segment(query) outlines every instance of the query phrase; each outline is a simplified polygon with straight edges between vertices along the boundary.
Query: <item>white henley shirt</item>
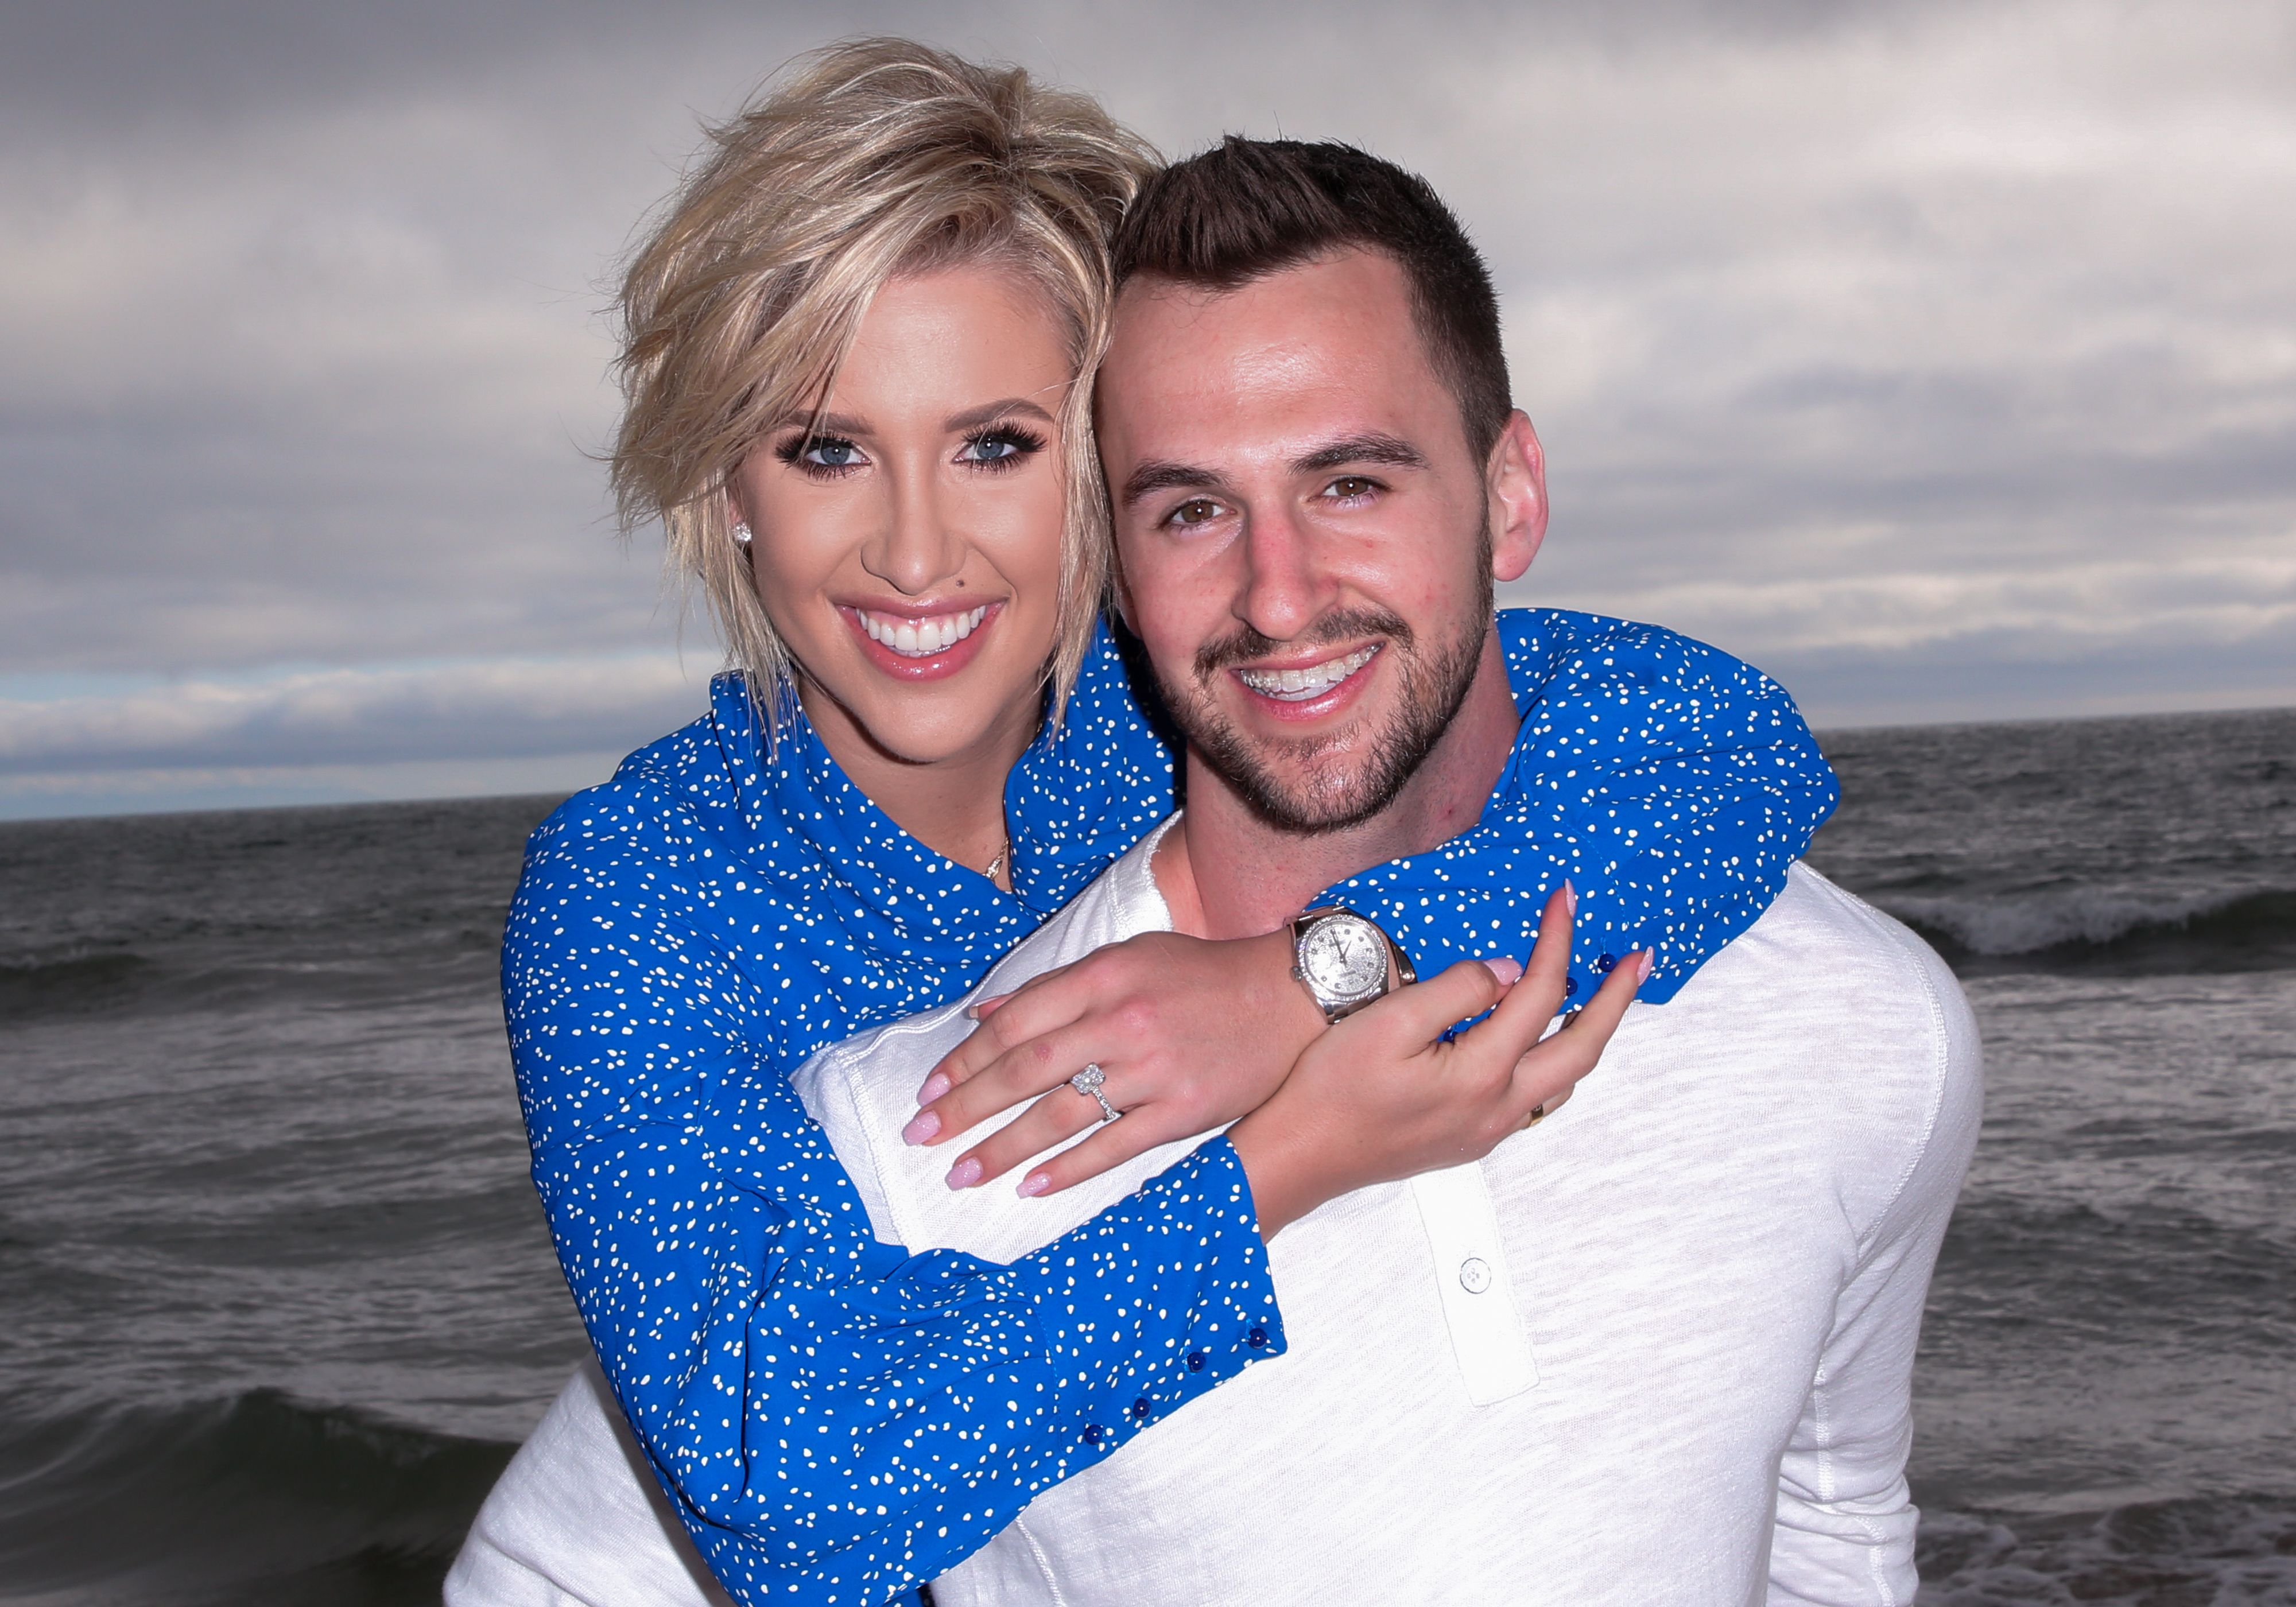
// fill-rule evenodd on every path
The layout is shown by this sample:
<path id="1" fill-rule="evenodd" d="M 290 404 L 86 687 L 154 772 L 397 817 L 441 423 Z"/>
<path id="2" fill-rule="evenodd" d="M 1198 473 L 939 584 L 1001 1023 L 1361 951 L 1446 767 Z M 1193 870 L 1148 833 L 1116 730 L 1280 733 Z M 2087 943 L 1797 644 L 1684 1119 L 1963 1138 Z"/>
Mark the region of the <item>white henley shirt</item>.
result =
<path id="1" fill-rule="evenodd" d="M 1570 1104 L 1476 1165 L 1344 1196 L 1292 1224 L 1270 1248 L 1290 1347 L 1036 1500 L 987 1548 L 934 1584 L 940 1607 L 1250 1607 L 1365 1603 L 1900 1607 L 1913 1600 L 1915 1511 L 1906 1488 L 1911 1366 L 1930 1271 L 1976 1136 L 1982 1089 L 1976 1032 L 1959 987 L 1939 960 L 1905 928 L 1797 864 L 1779 900 L 1663 1007 L 1635 1006 Z M 636 1601 L 629 1579 L 657 1579 L 660 1604 L 705 1600 L 659 1493 L 588 1373 L 578 1375 L 488 1502 L 448 1585 L 454 1607 Z M 953 1194 L 941 1182 L 951 1152 L 900 1142 L 919 1081 L 971 1029 L 961 1003 L 862 1034 L 816 1055 L 797 1077 L 887 1241 L 1009 1260 L 1084 1220 L 1183 1152 L 1168 1145 L 1062 1195 L 1023 1201 L 1002 1183 Z M 1155 832 L 999 963 L 978 992 L 999 993 L 1111 941 L 1171 925 L 1150 868 Z"/>

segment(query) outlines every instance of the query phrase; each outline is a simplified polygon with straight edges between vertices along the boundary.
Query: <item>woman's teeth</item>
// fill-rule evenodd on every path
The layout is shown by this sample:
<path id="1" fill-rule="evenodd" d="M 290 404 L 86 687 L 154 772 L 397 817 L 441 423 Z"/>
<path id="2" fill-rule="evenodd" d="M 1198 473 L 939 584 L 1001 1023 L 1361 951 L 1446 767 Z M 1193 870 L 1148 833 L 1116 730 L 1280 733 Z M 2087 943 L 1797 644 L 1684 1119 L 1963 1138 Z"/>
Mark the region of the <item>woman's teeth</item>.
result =
<path id="1" fill-rule="evenodd" d="M 1374 644 L 1341 658 L 1304 668 L 1276 671 L 1240 670 L 1239 676 L 1251 691 L 1279 701 L 1304 701 L 1323 694 L 1367 664 L 1380 649 Z"/>
<path id="2" fill-rule="evenodd" d="M 871 639 L 906 657 L 927 657 L 944 652 L 978 627 L 988 611 L 986 604 L 966 612 L 915 619 L 875 615 L 862 610 L 855 611 Z"/>

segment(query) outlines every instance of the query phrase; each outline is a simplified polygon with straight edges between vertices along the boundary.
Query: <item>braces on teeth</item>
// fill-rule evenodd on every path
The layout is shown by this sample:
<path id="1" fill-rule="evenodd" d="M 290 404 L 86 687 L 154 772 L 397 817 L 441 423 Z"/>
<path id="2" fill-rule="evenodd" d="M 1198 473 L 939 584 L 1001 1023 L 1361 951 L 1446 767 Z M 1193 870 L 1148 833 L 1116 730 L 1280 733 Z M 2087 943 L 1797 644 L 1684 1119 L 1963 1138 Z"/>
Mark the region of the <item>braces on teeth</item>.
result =
<path id="1" fill-rule="evenodd" d="M 972 633 L 984 619 L 988 608 L 984 604 L 967 612 L 914 620 L 882 618 L 861 610 L 855 610 L 868 636 L 903 656 L 923 657 L 944 652 Z"/>
<path id="2" fill-rule="evenodd" d="M 1363 668 L 1379 650 L 1375 644 L 1339 659 L 1302 669 L 1267 671 L 1241 670 L 1238 676 L 1251 691 L 1281 701 L 1306 701 L 1320 695 Z"/>

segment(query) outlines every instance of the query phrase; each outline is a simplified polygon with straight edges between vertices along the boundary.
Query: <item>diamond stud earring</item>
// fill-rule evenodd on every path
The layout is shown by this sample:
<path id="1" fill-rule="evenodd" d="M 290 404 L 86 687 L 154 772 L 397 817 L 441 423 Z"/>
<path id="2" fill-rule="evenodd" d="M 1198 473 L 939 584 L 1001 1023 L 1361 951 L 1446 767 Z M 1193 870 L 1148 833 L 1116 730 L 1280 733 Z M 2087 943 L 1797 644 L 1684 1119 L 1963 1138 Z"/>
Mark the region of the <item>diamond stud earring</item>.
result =
<path id="1" fill-rule="evenodd" d="M 734 543 L 738 545 L 745 547 L 750 545 L 753 534 L 744 521 L 736 521 L 732 524 L 730 533 Z"/>

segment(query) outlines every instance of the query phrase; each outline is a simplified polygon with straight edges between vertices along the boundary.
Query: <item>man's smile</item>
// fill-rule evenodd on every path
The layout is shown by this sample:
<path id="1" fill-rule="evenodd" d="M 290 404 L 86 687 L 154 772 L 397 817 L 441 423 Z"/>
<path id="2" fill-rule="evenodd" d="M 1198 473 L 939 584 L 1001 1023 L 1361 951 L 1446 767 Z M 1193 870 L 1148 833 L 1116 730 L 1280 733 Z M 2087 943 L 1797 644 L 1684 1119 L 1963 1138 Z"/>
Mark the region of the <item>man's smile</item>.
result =
<path id="1" fill-rule="evenodd" d="M 1259 695 L 1287 703 L 1305 702 L 1322 697 L 1368 665 L 1384 644 L 1375 643 L 1344 655 L 1305 667 L 1278 669 L 1239 668 L 1234 673 L 1248 689 Z"/>

